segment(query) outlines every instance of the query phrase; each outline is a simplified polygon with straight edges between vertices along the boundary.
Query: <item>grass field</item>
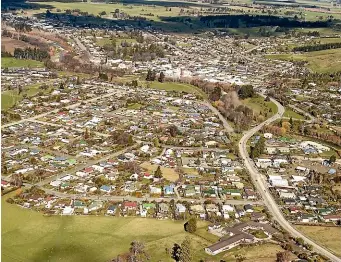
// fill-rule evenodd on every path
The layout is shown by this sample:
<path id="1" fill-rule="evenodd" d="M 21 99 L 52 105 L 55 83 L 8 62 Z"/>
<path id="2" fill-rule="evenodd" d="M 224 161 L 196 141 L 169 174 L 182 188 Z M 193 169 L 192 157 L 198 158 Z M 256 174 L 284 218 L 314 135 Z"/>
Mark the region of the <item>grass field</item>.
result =
<path id="1" fill-rule="evenodd" d="M 96 40 L 96 41 L 99 46 L 103 46 L 107 44 L 111 44 L 112 43 L 112 39 L 108 38 L 100 38 Z M 127 38 L 115 38 L 117 45 L 118 45 L 122 42 L 132 43 L 136 43 L 136 40 L 135 39 Z"/>
<path id="2" fill-rule="evenodd" d="M 336 227 L 304 226 L 296 226 L 298 229 L 300 231 L 322 245 L 333 251 L 335 254 L 341 257 L 341 247 L 340 243 L 341 239 L 341 229 L 340 227 Z"/>
<path id="3" fill-rule="evenodd" d="M 290 109 L 286 109 L 283 116 L 286 117 L 290 118 L 291 116 L 294 119 L 298 119 L 302 120 L 305 119 L 304 116 L 301 115 L 295 112 Z"/>
<path id="4" fill-rule="evenodd" d="M 73 10 L 75 9 L 79 9 L 83 12 L 87 12 L 90 14 L 98 15 L 100 12 L 104 11 L 108 14 L 101 16 L 104 18 L 112 18 L 112 14 L 109 12 L 113 12 L 117 9 L 126 13 L 132 16 L 140 16 L 145 17 L 149 20 L 160 21 L 159 16 L 166 16 L 170 17 L 178 15 L 180 11 L 180 7 L 171 7 L 171 11 L 167 11 L 165 6 L 150 4 L 149 5 L 147 0 L 144 5 L 140 4 L 128 4 L 114 3 L 110 4 L 102 3 L 96 3 L 86 2 L 82 3 L 78 2 L 72 3 L 50 2 L 37 2 L 34 4 L 46 4 L 50 5 L 54 7 L 53 12 L 56 12 L 57 9 L 61 9 L 63 11 L 69 9 Z M 147 14 L 154 14 L 154 16 L 150 16 Z"/>
<path id="5" fill-rule="evenodd" d="M 267 117 L 268 117 L 277 113 L 278 109 L 276 105 L 272 102 L 265 102 L 263 97 L 259 96 L 254 96 L 256 97 L 249 98 L 242 100 L 242 103 L 247 106 L 249 107 L 255 112 L 259 114 L 261 111 L 263 115 L 269 110 L 271 110 L 271 114 L 270 112 Z"/>
<path id="6" fill-rule="evenodd" d="M 187 234 L 184 230 L 183 225 L 184 221 L 161 220 L 141 218 L 120 218 L 97 216 L 54 216 L 48 217 L 32 210 L 24 209 L 12 204 L 8 204 L 5 200 L 15 193 L 11 193 L 1 198 L 2 207 L 2 248 L 1 257 L 3 262 L 12 262 L 16 261 L 23 262 L 48 261 L 79 262 L 87 261 L 98 262 L 108 261 L 120 254 L 127 252 L 132 241 L 137 240 L 144 242 L 148 253 L 151 257 L 150 261 L 158 261 L 169 262 L 173 261 L 165 251 L 166 247 L 171 249 L 175 242 L 180 244 L 186 236 L 190 236 L 194 255 L 193 261 L 198 261 L 205 258 L 209 261 L 218 261 L 222 259 L 229 262 L 235 261 L 234 254 L 244 254 L 247 261 L 275 261 L 277 251 L 282 251 L 281 247 L 271 244 L 265 244 L 261 246 L 247 247 L 232 250 L 213 257 L 208 255 L 204 251 L 205 247 L 215 242 L 217 238 L 206 231 L 207 222 L 198 222 L 198 235 Z"/>
<path id="7" fill-rule="evenodd" d="M 274 59 L 283 60 L 302 61 L 306 61 L 308 67 L 312 70 L 321 73 L 341 71 L 341 48 L 338 49 L 334 49 L 317 51 L 300 54 L 285 54 L 271 55 L 267 55 L 267 58 Z"/>
<path id="8" fill-rule="evenodd" d="M 8 90 L 1 93 L 1 108 L 2 110 L 6 110 L 10 108 L 23 99 L 25 94 L 29 97 L 36 95 L 40 91 L 39 86 L 43 84 L 42 83 L 36 84 L 29 86 L 23 87 L 23 91 L 19 96 L 17 88 L 16 90 Z M 44 91 L 42 92 L 47 92 L 48 90 Z"/>
<path id="9" fill-rule="evenodd" d="M 190 93 L 201 96 L 201 97 L 206 98 L 207 98 L 207 95 L 202 91 L 198 88 L 194 86 L 189 84 L 185 84 L 172 82 L 166 82 L 162 83 L 156 81 L 152 82 L 145 82 L 144 81 L 143 86 L 147 86 L 149 83 L 149 85 L 151 88 L 169 91 L 185 92 Z"/>
<path id="10" fill-rule="evenodd" d="M 175 171 L 173 168 L 161 167 L 160 167 L 162 172 L 162 176 L 166 179 L 173 182 L 176 181 L 179 177 L 179 176 Z M 156 165 L 150 164 L 149 162 L 145 162 L 141 164 L 141 168 L 142 167 L 148 170 L 149 173 L 154 174 L 158 166 Z"/>
<path id="11" fill-rule="evenodd" d="M 1 60 L 1 67 L 4 68 L 9 67 L 7 68 L 14 67 L 26 67 L 33 68 L 40 67 L 44 67 L 44 63 L 39 61 L 32 60 L 28 60 L 18 59 L 10 57 L 2 57 Z"/>

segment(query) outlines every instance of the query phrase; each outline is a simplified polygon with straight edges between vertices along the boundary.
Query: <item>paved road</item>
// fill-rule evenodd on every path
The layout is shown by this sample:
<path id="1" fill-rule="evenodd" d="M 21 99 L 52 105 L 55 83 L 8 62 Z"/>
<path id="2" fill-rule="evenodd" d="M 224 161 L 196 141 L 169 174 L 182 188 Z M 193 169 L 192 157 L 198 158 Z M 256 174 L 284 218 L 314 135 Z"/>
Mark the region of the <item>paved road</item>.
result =
<path id="1" fill-rule="evenodd" d="M 240 141 L 239 146 L 240 155 L 244 161 L 245 165 L 249 172 L 254 184 L 255 184 L 258 191 L 262 197 L 266 206 L 267 206 L 273 217 L 279 224 L 293 236 L 302 238 L 305 242 L 312 245 L 314 250 L 319 253 L 327 257 L 332 261 L 341 262 L 341 259 L 339 258 L 323 247 L 320 246 L 310 239 L 305 236 L 294 228 L 285 218 L 282 213 L 280 209 L 276 203 L 268 189 L 267 184 L 262 174 L 259 173 L 253 162 L 249 157 L 246 147 L 247 141 L 258 131 L 265 125 L 270 123 L 280 118 L 283 114 L 285 110 L 283 106 L 276 101 L 272 99 L 270 100 L 278 106 L 278 113 L 273 116 L 257 126 L 246 132 Z"/>
<path id="2" fill-rule="evenodd" d="M 223 116 L 222 115 L 217 108 L 214 107 L 210 102 L 206 101 L 203 103 L 210 108 L 219 118 L 221 120 L 226 131 L 229 133 L 233 132 L 233 129 L 227 121 L 225 117 Z"/>

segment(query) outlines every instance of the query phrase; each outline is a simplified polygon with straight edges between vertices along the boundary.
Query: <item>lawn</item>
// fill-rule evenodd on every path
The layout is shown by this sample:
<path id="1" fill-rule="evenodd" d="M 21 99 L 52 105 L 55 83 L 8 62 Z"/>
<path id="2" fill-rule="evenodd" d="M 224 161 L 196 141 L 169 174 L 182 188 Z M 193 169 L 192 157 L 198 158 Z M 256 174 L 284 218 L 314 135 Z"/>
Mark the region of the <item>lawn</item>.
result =
<path id="1" fill-rule="evenodd" d="M 286 109 L 283 116 L 286 117 L 290 118 L 291 116 L 294 119 L 298 119 L 302 120 L 305 119 L 304 116 L 301 115 L 295 112 L 290 109 Z"/>
<path id="2" fill-rule="evenodd" d="M 148 86 L 148 83 L 151 88 L 169 91 L 173 91 L 190 93 L 201 96 L 201 97 L 206 98 L 207 98 L 207 96 L 203 91 L 198 88 L 194 86 L 189 84 L 185 84 L 173 82 L 166 82 L 162 83 L 155 81 L 153 82 L 146 82 L 145 81 L 144 86 Z"/>
<path id="3" fill-rule="evenodd" d="M 2 57 L 1 60 L 1 67 L 4 68 L 9 67 L 7 68 L 14 67 L 30 67 L 28 68 L 44 67 L 44 63 L 39 61 L 22 59 L 18 59 L 10 57 Z"/>
<path id="4" fill-rule="evenodd" d="M 162 172 L 162 176 L 166 179 L 172 182 L 177 181 L 175 180 L 179 179 L 179 176 L 177 172 L 175 172 L 175 169 L 171 168 L 164 167 L 160 166 Z M 145 162 L 141 164 L 141 167 L 147 169 L 148 172 L 152 174 L 154 174 L 158 166 L 156 165 L 150 164 L 149 162 Z"/>
<path id="5" fill-rule="evenodd" d="M 257 95 L 257 96 L 250 98 L 249 98 L 242 100 L 242 103 L 250 108 L 255 112 L 258 114 L 262 113 L 262 115 L 265 115 L 266 112 L 270 112 L 269 113 L 267 116 L 267 118 L 277 113 L 278 109 L 276 105 L 272 102 L 266 102 L 263 97 Z"/>
<path id="6" fill-rule="evenodd" d="M 298 230 L 322 245 L 331 250 L 338 256 L 341 256 L 341 247 L 340 243 L 341 237 L 341 228 L 339 227 L 333 227 L 313 226 L 296 226 Z"/>
<path id="7" fill-rule="evenodd" d="M 269 55 L 265 56 L 270 59 L 286 60 L 295 61 L 307 61 L 307 67 L 316 72 L 321 73 L 332 72 L 336 72 L 341 70 L 341 48 L 336 49 L 324 50 L 320 51 L 308 52 L 300 54 L 287 54 Z"/>

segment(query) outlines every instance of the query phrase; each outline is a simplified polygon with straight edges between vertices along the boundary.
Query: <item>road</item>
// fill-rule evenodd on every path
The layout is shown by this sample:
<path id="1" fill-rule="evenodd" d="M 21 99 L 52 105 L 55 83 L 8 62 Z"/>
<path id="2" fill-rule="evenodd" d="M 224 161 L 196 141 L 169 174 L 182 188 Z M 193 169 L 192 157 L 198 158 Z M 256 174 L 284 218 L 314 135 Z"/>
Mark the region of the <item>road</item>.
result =
<path id="1" fill-rule="evenodd" d="M 56 113 L 60 111 L 60 108 L 58 108 L 51 111 L 50 111 L 31 117 L 12 122 L 9 123 L 1 126 L 1 128 L 3 128 L 11 126 L 22 123 L 28 121 L 30 121 L 38 119 L 48 115 L 52 113 Z M 63 107 L 64 108 L 68 109 L 72 109 L 77 107 L 81 105 L 81 103 L 86 103 L 95 101 L 99 99 L 105 98 L 113 95 L 116 94 L 116 91 L 112 91 L 114 92 L 109 92 L 103 95 L 97 96 L 96 97 L 85 100 L 83 100 L 80 102 Z M 50 123 L 45 123 L 48 124 Z"/>
<path id="2" fill-rule="evenodd" d="M 313 246 L 314 251 L 315 251 L 330 259 L 332 261 L 341 262 L 341 258 L 339 258 L 323 247 L 320 246 L 309 238 L 305 236 L 294 228 L 285 218 L 282 213 L 280 209 L 273 198 L 270 192 L 266 182 L 262 174 L 259 173 L 253 162 L 249 157 L 246 146 L 248 140 L 258 131 L 265 125 L 277 120 L 277 119 L 281 118 L 285 111 L 284 107 L 275 100 L 271 99 L 278 107 L 278 113 L 273 116 L 245 133 L 240 141 L 239 146 L 240 155 L 244 162 L 245 166 L 248 170 L 255 186 L 262 197 L 265 205 L 266 205 L 275 220 L 287 231 L 293 236 L 302 238 L 305 242 Z"/>
<path id="3" fill-rule="evenodd" d="M 217 108 L 214 107 L 210 102 L 206 101 L 203 103 L 211 109 L 211 111 L 213 111 L 215 115 L 217 115 L 222 122 L 225 129 L 228 133 L 234 132 L 233 131 L 233 129 L 227 121 L 225 117 L 223 116 L 222 115 Z"/>

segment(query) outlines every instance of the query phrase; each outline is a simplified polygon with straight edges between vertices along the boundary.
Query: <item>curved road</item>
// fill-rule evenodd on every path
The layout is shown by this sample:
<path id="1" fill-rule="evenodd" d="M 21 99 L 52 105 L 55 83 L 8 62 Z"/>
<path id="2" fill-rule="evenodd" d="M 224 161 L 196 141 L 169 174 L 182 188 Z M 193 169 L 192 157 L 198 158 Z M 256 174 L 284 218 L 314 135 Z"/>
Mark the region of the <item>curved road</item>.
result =
<path id="1" fill-rule="evenodd" d="M 278 113 L 273 116 L 257 126 L 246 132 L 243 136 L 240 141 L 239 146 L 240 155 L 244 161 L 246 167 L 249 171 L 251 177 L 258 191 L 262 197 L 265 204 L 273 216 L 274 219 L 287 231 L 293 236 L 302 238 L 305 242 L 313 246 L 314 250 L 334 262 L 341 262 L 341 258 L 339 258 L 323 247 L 320 246 L 310 239 L 305 236 L 294 228 L 285 218 L 282 213 L 280 209 L 273 198 L 267 186 L 267 183 L 263 177 L 258 171 L 253 162 L 249 157 L 246 147 L 247 141 L 258 131 L 265 125 L 270 123 L 278 119 L 283 115 L 285 110 L 283 106 L 275 100 L 271 99 L 278 107 Z"/>

